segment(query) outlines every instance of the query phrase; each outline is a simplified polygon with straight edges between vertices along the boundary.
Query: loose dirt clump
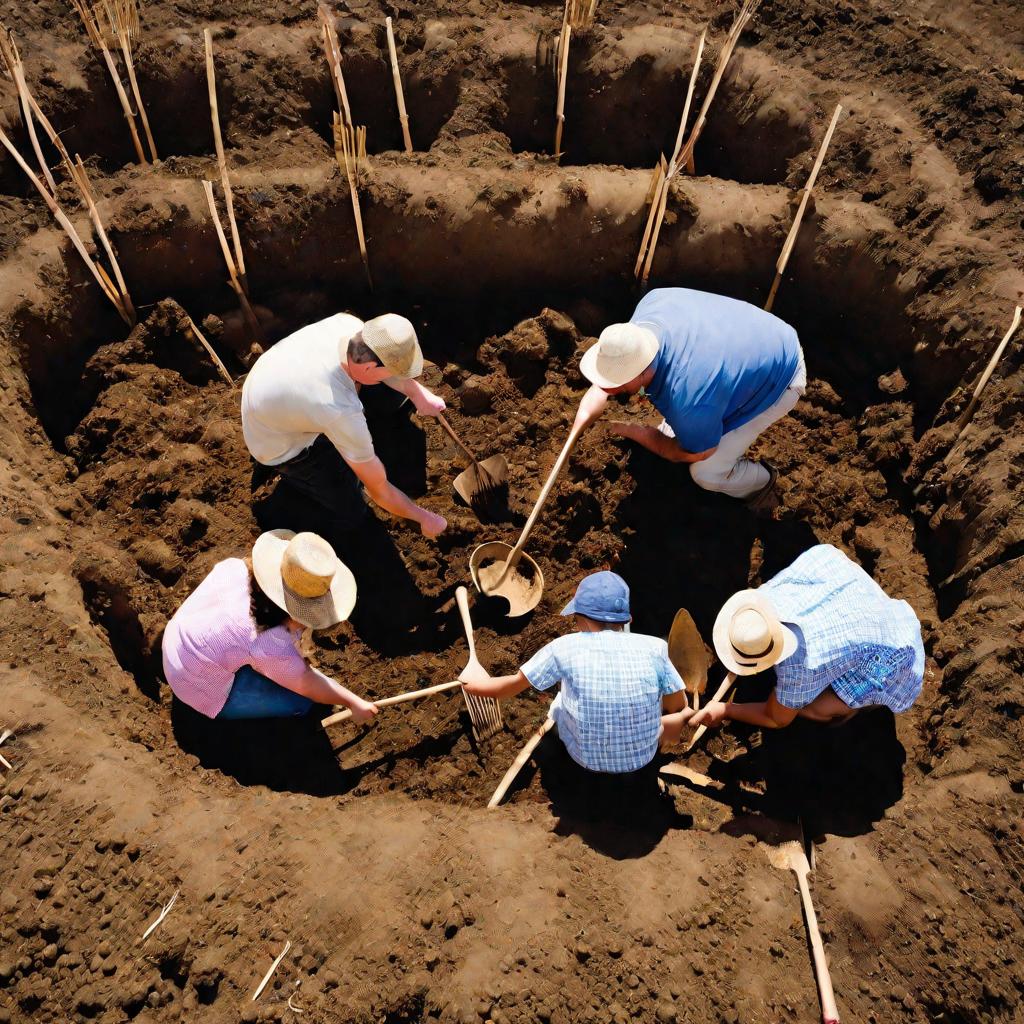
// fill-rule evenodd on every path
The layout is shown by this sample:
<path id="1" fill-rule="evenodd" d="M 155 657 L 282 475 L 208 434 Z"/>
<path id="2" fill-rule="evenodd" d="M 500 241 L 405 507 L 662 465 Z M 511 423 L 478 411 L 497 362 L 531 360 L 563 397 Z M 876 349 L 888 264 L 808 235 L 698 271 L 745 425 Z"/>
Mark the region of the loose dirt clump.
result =
<path id="1" fill-rule="evenodd" d="M 812 884 L 844 1020 L 1013 1022 L 1021 1013 L 1024 716 L 1021 341 L 1012 341 L 963 434 L 955 423 L 1024 289 L 1019 241 L 1022 96 L 1017 60 L 1024 19 L 1004 4 L 872 6 L 766 0 L 741 40 L 696 152 L 697 173 L 673 184 L 651 283 L 705 288 L 762 304 L 822 130 L 838 101 L 845 109 L 774 310 L 799 330 L 811 376 L 806 398 L 757 447 L 780 469 L 784 503 L 768 521 L 694 486 L 684 466 L 669 466 L 597 427 L 581 437 L 528 544 L 545 577 L 544 599 L 532 615 L 510 620 L 501 600 L 474 599 L 479 659 L 494 672 L 510 672 L 567 626 L 557 614 L 585 572 L 613 567 L 631 584 L 635 629 L 664 637 L 678 607 L 688 607 L 705 638 L 725 597 L 768 578 L 814 542 L 837 544 L 921 617 L 928 660 L 923 696 L 907 715 L 865 714 L 845 728 L 718 732 L 686 762 L 716 780 L 717 796 L 672 780 L 669 800 L 627 808 L 576 774 L 556 740 L 546 739 L 500 811 L 484 811 L 486 800 L 548 705 L 535 694 L 502 703 L 506 730 L 478 747 L 458 695 L 385 709 L 370 729 L 305 722 L 211 723 L 173 700 L 161 673 L 160 640 L 166 620 L 218 560 L 246 551 L 262 528 L 316 529 L 331 539 L 360 582 L 352 620 L 311 640 L 313 662 L 373 699 L 455 678 L 468 657 L 454 598 L 478 543 L 515 540 L 566 437 L 584 385 L 578 359 L 606 323 L 628 317 L 651 168 L 672 147 L 697 34 L 709 22 L 713 57 L 733 13 L 702 2 L 688 10 L 609 2 L 571 48 L 563 161 L 552 160 L 556 5 L 332 5 L 351 104 L 372 154 L 361 200 L 376 291 L 370 293 L 329 132 L 334 98 L 312 6 L 147 4 L 135 62 L 162 161 L 139 168 L 111 85 L 67 9 L 48 0 L 0 8 L 17 38 L 31 86 L 70 150 L 84 156 L 141 320 L 125 328 L 11 160 L 0 162 L 0 731 L 10 727 L 0 796 L 0 850 L 7 868 L 0 904 L 0 1021 L 306 1020 L 371 1022 L 774 1021 L 812 1019 L 819 1011 L 792 879 L 772 867 L 763 845 L 778 823 L 800 821 L 818 848 Z M 436 543 L 380 512 L 350 536 L 275 480 L 256 480 L 241 435 L 238 400 L 186 326 L 190 315 L 240 381 L 255 352 L 225 271 L 199 180 L 216 178 L 202 55 L 202 28 L 214 30 L 220 107 L 252 295 L 267 344 L 338 309 L 410 315 L 431 361 L 423 380 L 447 399 L 454 426 L 478 455 L 505 454 L 511 467 L 508 517 L 484 526 L 451 490 L 464 458 L 438 426 L 365 393 L 377 448 L 397 483 L 451 523 Z M 383 44 L 383 16 L 393 16 L 416 153 L 404 156 Z M 28 155 L 13 84 L 1 91 L 6 130 Z M 287 940 L 293 945 L 257 1004 L 250 994 Z M 613 415 L 654 422 L 654 409 L 635 398 Z M 148 940 L 140 938 L 177 889 L 180 899 Z M 59 194 L 88 238 L 88 223 L 64 184 Z M 771 679 L 743 683 L 753 698 Z"/>

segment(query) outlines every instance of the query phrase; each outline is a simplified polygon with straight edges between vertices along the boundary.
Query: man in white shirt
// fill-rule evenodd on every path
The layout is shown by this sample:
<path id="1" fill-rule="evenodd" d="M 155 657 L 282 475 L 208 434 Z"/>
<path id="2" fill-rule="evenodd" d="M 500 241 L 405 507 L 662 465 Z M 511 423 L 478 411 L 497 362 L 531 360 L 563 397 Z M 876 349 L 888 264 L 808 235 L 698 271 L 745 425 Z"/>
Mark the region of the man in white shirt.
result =
<path id="1" fill-rule="evenodd" d="M 414 380 L 422 372 L 423 358 L 412 323 L 398 314 L 385 314 L 364 323 L 352 315 L 340 313 L 300 329 L 272 346 L 253 365 L 243 387 L 241 407 L 243 434 L 250 453 L 257 462 L 278 471 L 300 493 L 330 510 L 340 528 L 349 529 L 359 525 L 366 513 L 362 486 L 373 501 L 392 514 L 417 522 L 424 536 L 435 538 L 448 526 L 445 518 L 420 506 L 387 480 L 386 468 L 376 455 L 359 394 L 360 388 L 384 383 L 409 398 L 420 415 L 437 415 L 445 409 L 444 401 Z"/>

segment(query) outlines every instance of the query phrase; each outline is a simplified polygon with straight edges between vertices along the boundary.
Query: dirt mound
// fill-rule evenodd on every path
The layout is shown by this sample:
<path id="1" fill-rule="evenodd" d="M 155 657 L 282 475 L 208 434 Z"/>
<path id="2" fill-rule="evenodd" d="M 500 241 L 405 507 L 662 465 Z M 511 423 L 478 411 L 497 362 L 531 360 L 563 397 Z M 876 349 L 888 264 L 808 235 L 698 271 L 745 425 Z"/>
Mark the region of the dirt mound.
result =
<path id="1" fill-rule="evenodd" d="M 954 424 L 1024 288 L 1019 244 L 1022 93 L 1015 62 L 1024 20 L 1002 4 L 878 6 L 765 1 L 742 40 L 697 149 L 697 174 L 674 184 L 651 282 L 701 287 L 762 303 L 816 145 L 836 101 L 845 109 L 775 309 L 801 333 L 811 379 L 805 400 L 758 444 L 782 473 L 783 505 L 770 521 L 694 486 L 688 475 L 596 428 L 581 438 L 529 543 L 547 584 L 538 610 L 513 621 L 500 600 L 474 599 L 479 658 L 495 672 L 510 671 L 565 628 L 557 613 L 586 571 L 613 567 L 631 582 L 636 629 L 664 636 L 678 607 L 688 607 L 705 637 L 725 597 L 771 576 L 814 542 L 836 543 L 921 616 L 929 664 L 923 697 L 906 716 L 864 715 L 840 731 L 797 724 L 771 736 L 738 727 L 715 736 L 687 762 L 715 780 L 710 795 L 674 779 L 669 802 L 628 808 L 579 778 L 554 739 L 543 742 L 500 813 L 482 810 L 508 763 L 547 710 L 536 695 L 503 703 L 505 731 L 477 747 L 458 695 L 385 710 L 374 727 L 209 722 L 173 700 L 160 672 L 160 638 L 166 619 L 219 559 L 245 551 L 260 530 L 280 525 L 324 532 L 356 574 L 361 592 L 352 620 L 314 638 L 314 662 L 371 698 L 455 679 L 467 656 L 454 598 L 477 543 L 515 539 L 565 439 L 583 387 L 578 358 L 606 323 L 627 317 L 637 297 L 629 273 L 644 226 L 651 167 L 673 143 L 696 36 L 708 21 L 713 58 L 732 12 L 609 3 L 571 49 L 564 159 L 550 159 L 555 84 L 549 59 L 562 10 L 545 4 L 392 7 L 416 154 L 403 156 L 383 45 L 383 8 L 354 0 L 333 7 L 352 108 L 370 140 L 363 209 L 376 292 L 369 292 L 329 134 L 333 98 L 313 9 L 291 3 L 148 5 L 135 61 L 162 161 L 138 167 L 110 83 L 65 8 L 2 4 L 34 91 L 70 149 L 85 156 L 141 320 L 126 330 L 10 160 L 0 162 L 0 641 L 4 745 L 0 845 L 7 871 L 0 906 L 0 1021 L 263 1020 L 503 1022 L 808 1020 L 818 1012 L 798 900 L 764 848 L 798 819 L 819 847 L 814 891 L 843 1018 L 870 1021 L 1011 1021 L 1020 1018 L 1024 751 L 1021 343 L 1012 342 L 964 433 Z M 451 491 L 463 457 L 436 425 L 365 395 L 375 441 L 393 479 L 451 522 L 437 544 L 381 514 L 351 537 L 275 481 L 253 481 L 237 401 L 186 324 L 191 315 L 239 379 L 253 355 L 198 180 L 214 178 L 200 30 L 213 28 L 221 110 L 251 288 L 267 343 L 337 309 L 409 314 L 434 365 L 425 374 L 474 452 L 506 455 L 511 469 L 508 518 L 486 526 Z M 1 100 L 12 139 L 29 154 L 11 82 Z M 293 944 L 259 1003 L 250 994 L 287 940 Z M 634 398 L 615 414 L 654 422 L 654 409 Z M 148 940 L 141 936 L 177 889 L 180 899 Z M 59 194 L 89 236 L 64 184 Z"/>

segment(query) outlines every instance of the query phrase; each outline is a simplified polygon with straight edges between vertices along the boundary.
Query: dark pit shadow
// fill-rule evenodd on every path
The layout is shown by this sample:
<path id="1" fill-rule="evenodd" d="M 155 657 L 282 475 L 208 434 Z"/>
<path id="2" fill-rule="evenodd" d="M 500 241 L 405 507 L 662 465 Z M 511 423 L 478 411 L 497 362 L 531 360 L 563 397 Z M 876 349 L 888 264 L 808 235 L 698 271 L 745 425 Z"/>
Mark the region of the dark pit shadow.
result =
<path id="1" fill-rule="evenodd" d="M 643 857 L 652 852 L 671 829 L 690 828 L 693 819 L 677 813 L 671 800 L 662 795 L 657 785 L 657 766 L 664 760 L 659 754 L 650 768 L 627 780 L 610 774 L 586 771 L 573 760 L 553 728 L 535 749 L 534 756 L 541 787 L 549 800 L 551 813 L 557 819 L 554 831 L 559 836 L 576 835 L 595 852 L 615 860 L 628 860 Z M 520 779 L 521 785 L 530 783 L 530 776 Z"/>

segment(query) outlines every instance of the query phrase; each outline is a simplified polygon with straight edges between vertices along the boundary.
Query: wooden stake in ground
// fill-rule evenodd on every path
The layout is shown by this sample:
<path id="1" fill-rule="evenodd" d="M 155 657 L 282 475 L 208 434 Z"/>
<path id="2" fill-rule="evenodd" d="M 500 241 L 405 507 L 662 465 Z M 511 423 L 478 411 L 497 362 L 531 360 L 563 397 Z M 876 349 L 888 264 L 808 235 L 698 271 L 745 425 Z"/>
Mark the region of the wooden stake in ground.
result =
<path id="1" fill-rule="evenodd" d="M 29 90 L 24 75 L 24 68 L 12 33 L 0 24 L 0 51 L 17 89 L 24 123 L 34 152 L 51 194 L 56 196 L 56 185 L 42 151 L 35 129 Z"/>
<path id="2" fill-rule="evenodd" d="M 289 951 L 291 947 L 291 941 L 287 940 L 284 948 L 274 961 L 266 973 L 252 996 L 252 1001 L 255 1002 L 259 997 L 275 971 Z"/>
<path id="3" fill-rule="evenodd" d="M 1022 307 L 1017 305 L 1010 327 L 997 347 L 973 392 L 971 399 L 958 421 L 958 435 L 963 432 L 973 415 L 983 390 L 992 374 L 1007 345 L 1021 323 L 1022 315 Z"/>
<path id="4" fill-rule="evenodd" d="M 225 196 L 225 200 L 234 253 L 235 276 L 248 301 L 248 289 L 244 256 L 234 212 L 233 193 L 227 167 L 219 118 L 211 30 L 204 29 L 204 40 L 208 90 L 214 139 L 222 186 Z"/>
<path id="5" fill-rule="evenodd" d="M 129 127 L 133 143 L 139 163 L 148 163 L 144 153 L 135 122 L 135 116 L 122 83 L 114 61 L 97 20 L 94 10 L 90 9 L 85 0 L 69 0 L 79 15 L 93 44 L 100 52 L 103 57 L 123 110 L 124 115 Z"/>
<path id="6" fill-rule="evenodd" d="M 242 311 L 248 325 L 256 338 L 260 337 L 260 327 L 242 283 L 235 260 L 227 240 L 216 204 L 212 182 L 204 180 L 203 185 L 212 219 L 229 275 L 229 282 L 237 297 Z"/>
<path id="7" fill-rule="evenodd" d="M 782 277 L 791 254 L 819 172 L 842 110 L 842 106 L 837 104 L 828 128 L 826 132 L 810 174 L 802 192 L 799 206 L 777 262 L 775 275 L 764 307 L 765 311 L 771 311 Z"/>
<path id="8" fill-rule="evenodd" d="M 407 114 L 398 63 L 397 53 L 391 18 L 386 17 L 386 29 L 392 73 L 404 143 L 406 153 L 411 154 L 413 150 L 409 128 L 409 119 Z"/>
<path id="9" fill-rule="evenodd" d="M 343 122 L 341 115 L 335 111 L 333 128 L 336 159 L 342 172 L 348 181 L 352 206 L 360 252 L 370 288 L 374 289 L 369 263 L 358 192 L 361 171 L 366 161 L 366 128 L 352 126 Z"/>
<path id="10" fill-rule="evenodd" d="M 318 16 L 321 22 L 324 47 L 338 104 L 338 110 L 342 117 L 344 124 L 351 126 L 353 123 L 342 70 L 340 46 L 335 29 L 333 19 L 322 3 L 318 5 Z"/>
<path id="11" fill-rule="evenodd" d="M 697 118 L 685 144 L 676 153 L 668 168 L 661 187 L 662 191 L 652 209 L 634 268 L 634 274 L 646 286 L 650 274 L 656 247 L 667 205 L 667 200 L 672 178 L 684 167 L 691 167 L 694 150 L 707 119 L 709 109 L 743 30 L 755 12 L 760 0 L 745 0 L 722 46 L 715 72 Z M 695 66 L 699 61 L 703 50 L 704 38 L 702 34 L 695 57 Z M 691 75 L 691 84 L 695 85 L 697 73 L 696 66 Z"/>
<path id="12" fill-rule="evenodd" d="M 556 161 L 562 159 L 561 145 L 565 119 L 564 112 L 570 43 L 573 31 L 578 33 L 592 26 L 598 0 L 565 0 L 561 33 L 559 37 L 556 54 L 557 93 L 556 104 L 554 154 Z"/>
<path id="13" fill-rule="evenodd" d="M 132 91 L 146 137 L 151 159 L 155 162 L 158 158 L 154 139 L 150 127 L 135 72 L 133 56 L 131 47 L 138 37 L 140 32 L 139 14 L 136 0 L 102 0 L 94 9 L 97 15 L 97 22 L 108 46 L 120 45 Z M 105 25 L 98 15 L 101 10 L 105 16 Z"/>
<path id="14" fill-rule="evenodd" d="M 0 143 L 5 147 L 34 185 L 84 261 L 97 282 L 128 326 L 133 326 L 133 321 L 108 276 L 90 254 L 74 226 L 45 186 L 35 174 L 5 133 L 0 128 Z"/>
<path id="15" fill-rule="evenodd" d="M 211 345 L 194 322 L 191 317 L 186 314 L 185 319 L 186 325 L 203 347 L 228 385 L 233 388 L 236 386 L 234 381 L 227 369 Z"/>

